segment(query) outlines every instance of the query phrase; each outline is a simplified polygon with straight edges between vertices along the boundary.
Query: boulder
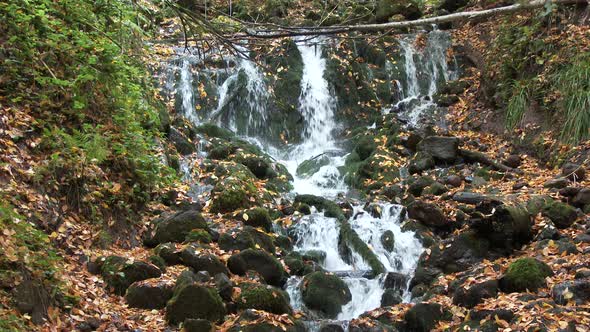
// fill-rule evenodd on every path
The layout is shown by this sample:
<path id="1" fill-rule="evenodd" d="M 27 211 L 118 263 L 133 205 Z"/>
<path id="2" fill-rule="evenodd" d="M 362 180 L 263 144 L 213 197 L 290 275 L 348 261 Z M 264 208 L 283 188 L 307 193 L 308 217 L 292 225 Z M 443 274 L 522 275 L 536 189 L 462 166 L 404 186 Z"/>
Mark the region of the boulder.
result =
<path id="1" fill-rule="evenodd" d="M 421 177 L 408 179 L 408 181 L 409 185 L 408 190 L 413 196 L 418 197 L 422 195 L 424 189 L 428 187 L 434 183 L 435 181 L 431 177 L 427 176 L 423 176 Z"/>
<path id="2" fill-rule="evenodd" d="M 475 205 L 485 202 L 501 203 L 501 201 L 496 198 L 492 196 L 487 195 L 478 193 L 459 191 L 454 194 L 452 198 L 455 201 L 461 203 Z"/>
<path id="3" fill-rule="evenodd" d="M 266 232 L 270 232 L 272 229 L 272 220 L 269 214 L 268 210 L 260 207 L 256 207 L 251 209 L 244 211 L 240 217 L 244 224 L 250 226 L 263 228 Z"/>
<path id="4" fill-rule="evenodd" d="M 418 303 L 408 310 L 404 316 L 404 325 L 406 329 L 410 331 L 425 332 L 433 330 L 439 321 L 448 320 L 452 319 L 452 315 L 439 304 L 435 303 Z"/>
<path id="5" fill-rule="evenodd" d="M 276 249 L 273 243 L 273 237 L 250 226 L 246 226 L 241 229 L 238 228 L 229 232 L 223 233 L 220 237 L 218 243 L 220 248 L 226 251 L 237 250 L 254 249 L 258 248 L 263 249 L 270 253 L 275 253 Z"/>
<path id="6" fill-rule="evenodd" d="M 330 163 L 330 159 L 327 155 L 323 154 L 310 159 L 303 162 L 297 167 L 296 172 L 297 176 L 305 178 L 308 178 L 319 171 L 322 167 L 327 165 Z"/>
<path id="7" fill-rule="evenodd" d="M 584 165 L 581 165 L 573 163 L 565 163 L 562 167 L 562 176 L 567 178 L 572 181 L 583 181 L 585 178 L 586 169 L 585 169 Z"/>
<path id="8" fill-rule="evenodd" d="M 284 261 L 289 269 L 291 275 L 296 275 L 303 276 L 313 272 L 319 271 L 323 271 L 323 268 L 317 263 L 313 261 L 308 260 L 304 260 L 303 256 L 297 252 L 291 252 L 285 257 Z"/>
<path id="9" fill-rule="evenodd" d="M 571 301 L 575 302 L 577 305 L 581 305 L 586 304 L 590 301 L 590 278 L 583 279 L 575 279 L 577 280 L 563 282 L 555 285 L 552 290 L 552 297 L 556 303 L 564 305 Z"/>
<path id="10" fill-rule="evenodd" d="M 522 160 L 520 155 L 516 155 L 512 154 L 514 155 L 509 155 L 504 161 L 503 163 L 507 166 L 511 168 L 518 168 L 521 164 Z"/>
<path id="11" fill-rule="evenodd" d="M 561 177 L 553 179 L 547 181 L 542 185 L 546 188 L 548 188 L 561 189 L 567 187 L 569 182 L 567 178 Z"/>
<path id="12" fill-rule="evenodd" d="M 115 294 L 120 295 L 124 295 L 128 287 L 135 282 L 153 278 L 161 277 L 161 271 L 154 265 L 150 263 L 139 261 L 134 261 L 118 256 L 110 256 L 108 257 L 99 257 L 95 263 L 99 266 L 100 275 L 101 274 L 108 286 L 112 288 Z"/>
<path id="13" fill-rule="evenodd" d="M 566 228 L 570 226 L 574 223 L 577 218 L 577 213 L 575 209 L 571 206 L 567 204 L 558 201 L 554 201 L 549 204 L 545 205 L 542 211 L 542 215 L 550 219 L 554 224 L 558 228 L 562 229 Z"/>
<path id="14" fill-rule="evenodd" d="M 463 181 L 463 180 L 460 176 L 456 175 L 450 175 L 446 177 L 445 182 L 448 185 L 452 187 L 457 188 L 461 186 Z"/>
<path id="15" fill-rule="evenodd" d="M 205 319 L 186 319 L 183 323 L 183 332 L 213 332 L 215 327 L 212 323 Z"/>
<path id="16" fill-rule="evenodd" d="M 264 279 L 267 283 L 278 287 L 282 287 L 286 281 L 286 276 L 287 274 L 280 262 L 275 258 L 263 250 L 247 249 L 239 253 L 231 256 L 228 261 L 228 266 L 231 272 L 240 275 L 245 275 L 248 270 L 252 270 L 258 272 Z"/>
<path id="17" fill-rule="evenodd" d="M 188 246 L 180 253 L 183 264 L 194 269 L 196 272 L 203 271 L 207 271 L 211 275 L 215 275 L 221 273 L 225 274 L 229 274 L 228 270 L 224 263 L 216 256 L 212 254 L 199 252 L 198 248 L 192 246 Z"/>
<path id="18" fill-rule="evenodd" d="M 181 264 L 180 251 L 178 251 L 174 243 L 161 243 L 154 249 L 154 253 L 163 259 L 167 265 L 174 265 Z"/>
<path id="19" fill-rule="evenodd" d="M 289 298 L 286 292 L 280 289 L 271 286 L 254 283 L 243 283 L 238 286 L 241 291 L 235 301 L 239 309 L 251 309 L 264 310 L 264 311 L 276 314 L 290 314 L 292 310 L 289 303 Z"/>
<path id="20" fill-rule="evenodd" d="M 545 278 L 553 275 L 553 272 L 549 266 L 543 262 L 533 258 L 521 258 L 510 264 L 504 276 L 500 279 L 499 286 L 502 291 L 508 293 L 516 292 L 533 291 L 546 286 Z"/>
<path id="21" fill-rule="evenodd" d="M 583 188 L 575 195 L 572 201 L 572 203 L 576 206 L 582 207 L 585 205 L 590 204 L 590 188 Z"/>
<path id="22" fill-rule="evenodd" d="M 187 319 L 204 319 L 213 322 L 217 322 L 222 320 L 225 314 L 225 308 L 222 300 L 215 288 L 205 286 L 193 283 L 194 284 L 186 284 L 180 287 L 177 287 L 172 298 L 168 302 L 166 308 L 166 318 L 169 323 L 175 325 L 183 322 Z"/>
<path id="23" fill-rule="evenodd" d="M 468 287 L 461 286 L 456 289 L 453 295 L 453 303 L 462 306 L 469 308 L 473 308 L 478 304 L 483 302 L 483 300 L 487 298 L 496 297 L 497 295 L 499 284 L 497 280 L 490 280 L 472 285 Z"/>
<path id="24" fill-rule="evenodd" d="M 397 15 L 403 15 L 404 18 L 411 20 L 420 18 L 422 14 L 419 4 L 413 0 L 409 1 L 405 0 L 378 0 L 376 10 L 376 19 L 378 23 L 384 23 L 388 22 L 391 18 Z"/>
<path id="25" fill-rule="evenodd" d="M 144 309 L 163 309 L 166 305 L 167 301 L 173 296 L 173 285 L 167 282 L 159 281 L 154 282 L 150 280 L 136 282 L 130 285 L 126 292 L 125 297 L 127 303 L 130 307 Z"/>
<path id="26" fill-rule="evenodd" d="M 412 174 L 420 173 L 427 170 L 431 169 L 435 167 L 435 161 L 433 157 L 429 153 L 422 151 L 418 151 L 410 161 L 408 169 L 409 173 Z"/>
<path id="27" fill-rule="evenodd" d="M 343 306 L 352 300 L 352 296 L 346 283 L 334 275 L 323 272 L 314 272 L 305 276 L 301 284 L 302 300 L 308 308 L 319 311 L 328 318 L 335 318 L 341 311 Z"/>
<path id="28" fill-rule="evenodd" d="M 459 139 L 455 137 L 429 136 L 424 139 L 420 142 L 418 146 L 418 150 L 425 152 L 431 155 L 436 160 L 443 163 L 453 163 L 457 159 L 459 151 Z"/>
<path id="29" fill-rule="evenodd" d="M 384 307 L 389 306 L 393 306 L 399 304 L 403 302 L 402 296 L 400 291 L 395 289 L 389 288 L 390 289 L 385 289 L 385 290 L 381 298 L 381 306 Z"/>
<path id="30" fill-rule="evenodd" d="M 395 243 L 395 239 L 394 234 L 391 230 L 387 230 L 381 235 L 380 240 L 383 247 L 383 248 L 389 252 L 393 252 Z"/>
<path id="31" fill-rule="evenodd" d="M 423 190 L 422 195 L 430 195 L 439 196 L 447 192 L 448 188 L 444 185 L 439 182 L 435 182 Z"/>
<path id="32" fill-rule="evenodd" d="M 217 183 L 212 191 L 213 195 L 211 207 L 211 212 L 216 213 L 225 213 L 234 211 L 239 209 L 248 208 L 256 203 L 256 199 L 252 202 L 251 197 L 256 198 L 256 194 L 257 190 L 255 186 L 251 183 L 234 177 L 229 177 Z"/>
<path id="33" fill-rule="evenodd" d="M 527 209 L 520 205 L 511 205 L 503 204 L 494 207 L 491 205 L 483 209 L 483 211 L 472 217 L 470 221 L 472 230 L 473 228 L 481 238 L 487 238 L 494 247 L 506 253 L 508 253 L 524 244 L 528 243 L 532 238 L 532 224 L 531 216 Z"/>
<path id="34" fill-rule="evenodd" d="M 184 241 L 190 232 L 195 229 L 209 230 L 205 220 L 199 212 L 191 210 L 188 211 L 181 211 L 159 222 L 155 227 L 154 233 L 151 239 L 152 243 L 157 244 L 169 242 L 175 242 L 179 243 Z"/>
<path id="35" fill-rule="evenodd" d="M 168 133 L 168 138 L 172 143 L 175 147 L 178 152 L 183 155 L 188 155 L 196 152 L 196 145 L 189 140 L 185 135 L 175 128 L 171 127 Z"/>
<path id="36" fill-rule="evenodd" d="M 449 222 L 442 211 L 437 206 L 433 204 L 420 201 L 414 201 L 408 208 L 408 216 L 413 219 L 415 219 L 424 224 L 428 226 L 437 227 L 442 227 L 447 226 Z"/>
<path id="37" fill-rule="evenodd" d="M 234 285 L 233 283 L 226 274 L 220 273 L 214 276 L 214 280 L 218 293 L 224 301 L 231 301 L 232 299 L 233 289 Z"/>

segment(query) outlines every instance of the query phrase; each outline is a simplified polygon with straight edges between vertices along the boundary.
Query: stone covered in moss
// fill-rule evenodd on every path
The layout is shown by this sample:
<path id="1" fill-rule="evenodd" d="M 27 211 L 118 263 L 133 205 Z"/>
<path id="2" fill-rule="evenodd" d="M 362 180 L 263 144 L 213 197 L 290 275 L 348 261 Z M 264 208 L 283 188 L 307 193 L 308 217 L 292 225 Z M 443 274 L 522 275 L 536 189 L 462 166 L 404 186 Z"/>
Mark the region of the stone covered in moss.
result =
<path id="1" fill-rule="evenodd" d="M 215 275 L 219 273 L 229 274 L 227 268 L 223 262 L 216 256 L 211 254 L 200 252 L 199 249 L 193 246 L 188 246 L 182 250 L 180 254 L 183 264 L 192 268 L 196 271 L 207 271 L 211 275 Z"/>
<path id="2" fill-rule="evenodd" d="M 199 212 L 191 210 L 187 211 L 182 211 L 177 213 L 172 216 L 161 221 L 156 225 L 154 234 L 150 241 L 153 243 L 157 244 L 169 242 L 183 242 L 188 234 L 195 229 L 200 229 L 207 230 L 208 228 L 206 221 Z"/>
<path id="3" fill-rule="evenodd" d="M 404 326 L 409 331 L 432 331 L 440 320 L 452 320 L 452 314 L 439 304 L 435 303 L 418 303 L 409 310 L 406 313 L 404 317 Z"/>
<path id="4" fill-rule="evenodd" d="M 121 295 L 125 294 L 126 290 L 132 283 L 152 278 L 156 278 L 161 275 L 161 271 L 153 264 L 140 261 L 130 261 L 125 258 L 118 256 L 110 256 L 108 257 L 102 257 L 98 258 L 96 264 L 99 266 L 101 275 L 104 279 L 108 286 L 112 288 L 115 294 Z"/>
<path id="5" fill-rule="evenodd" d="M 305 305 L 309 308 L 320 312 L 329 318 L 335 318 L 341 311 L 343 306 L 352 300 L 352 296 L 346 283 L 336 276 L 323 272 L 314 272 L 305 277 L 301 285 L 302 298 Z"/>
<path id="6" fill-rule="evenodd" d="M 173 243 L 161 243 L 154 249 L 154 253 L 160 257 L 165 261 L 167 265 L 176 265 L 181 263 L 180 254 L 176 247 Z"/>
<path id="7" fill-rule="evenodd" d="M 252 270 L 258 272 L 268 284 L 279 287 L 282 287 L 286 281 L 287 274 L 282 265 L 277 259 L 266 252 L 262 250 L 247 249 L 239 253 L 231 256 L 228 261 L 228 266 L 231 271 L 232 272 L 239 275 L 245 275 L 248 270 Z"/>
<path id="8" fill-rule="evenodd" d="M 376 17 L 377 22 L 382 23 L 388 22 L 391 18 L 397 15 L 401 15 L 408 20 L 412 20 L 420 18 L 422 14 L 420 6 L 418 2 L 413 0 L 380 0 L 377 2 Z"/>
<path id="9" fill-rule="evenodd" d="M 226 331 L 231 332 L 306 332 L 308 330 L 302 322 L 290 316 L 285 315 L 281 317 L 269 317 L 270 314 L 266 314 L 262 312 L 251 309 L 247 309 L 242 312 L 237 321 Z M 280 319 L 283 323 L 283 317 L 289 318 L 291 323 L 280 325 L 276 323 L 276 319 Z"/>
<path id="10" fill-rule="evenodd" d="M 292 310 L 289 303 L 289 297 L 283 290 L 270 286 L 254 283 L 243 283 L 238 286 L 241 290 L 240 294 L 236 302 L 239 309 L 253 309 L 262 310 L 276 314 L 290 314 Z"/>
<path id="11" fill-rule="evenodd" d="M 420 173 L 426 170 L 431 169 L 435 167 L 435 161 L 433 157 L 429 153 L 422 151 L 418 151 L 410 161 L 408 171 L 412 174 Z"/>
<path id="12" fill-rule="evenodd" d="M 238 209 L 247 208 L 254 203 L 249 199 L 252 197 L 257 197 L 257 188 L 252 184 L 233 177 L 230 177 L 218 182 L 213 190 L 214 193 L 211 206 L 211 212 L 216 213 L 225 213 L 234 211 Z"/>
<path id="13" fill-rule="evenodd" d="M 260 227 L 264 229 L 264 230 L 268 232 L 272 230 L 272 222 L 271 218 L 267 209 L 259 207 L 256 207 L 251 209 L 244 211 L 241 216 L 242 221 L 247 225 L 254 227 Z"/>
<path id="14" fill-rule="evenodd" d="M 211 332 L 215 331 L 215 327 L 212 323 L 207 320 L 203 319 L 186 319 L 183 323 L 183 327 L 182 332 Z"/>
<path id="15" fill-rule="evenodd" d="M 245 227 L 227 232 L 221 235 L 218 242 L 221 249 L 226 251 L 237 250 L 254 249 L 258 248 L 263 249 L 270 253 L 275 253 L 276 250 L 271 236 L 250 226 L 245 226 Z"/>
<path id="16" fill-rule="evenodd" d="M 384 249 L 390 252 L 393 252 L 395 243 L 395 239 L 394 234 L 391 230 L 387 230 L 381 235 L 380 240 L 382 245 Z"/>
<path id="17" fill-rule="evenodd" d="M 225 308 L 222 300 L 215 288 L 192 283 L 177 287 L 172 298 L 168 302 L 166 308 L 166 318 L 169 323 L 175 325 L 185 321 L 187 319 L 205 319 L 213 322 L 217 322 L 222 320 L 225 314 Z"/>
<path id="18" fill-rule="evenodd" d="M 308 260 L 305 260 L 301 254 L 297 252 L 291 252 L 285 257 L 284 261 L 290 271 L 291 275 L 296 275 L 303 276 L 313 272 L 319 271 L 323 271 L 323 268 L 316 262 Z"/>
<path id="19" fill-rule="evenodd" d="M 206 230 L 200 229 L 196 229 L 189 232 L 185 239 L 185 242 L 197 242 L 204 243 L 206 244 L 211 242 L 212 240 L 211 236 Z"/>
<path id="20" fill-rule="evenodd" d="M 330 158 L 324 154 L 305 161 L 300 164 L 297 168 L 296 172 L 297 176 L 307 178 L 311 176 L 319 171 L 321 167 L 328 165 L 330 162 Z"/>
<path id="21" fill-rule="evenodd" d="M 522 292 L 528 290 L 533 291 L 546 286 L 545 278 L 554 274 L 549 266 L 543 262 L 533 258 L 522 258 L 511 263 L 505 274 L 500 280 L 500 288 L 505 292 Z"/>
<path id="22" fill-rule="evenodd" d="M 219 138 L 229 140 L 234 138 L 234 134 L 230 131 L 224 128 L 222 128 L 213 124 L 207 123 L 199 126 L 195 128 L 196 133 L 202 134 L 210 138 Z"/>
<path id="23" fill-rule="evenodd" d="M 140 281 L 132 284 L 126 291 L 125 297 L 127 304 L 131 307 L 145 309 L 161 309 L 165 307 L 167 302 L 173 295 L 173 287 L 171 284 L 164 282 L 152 282 Z"/>
<path id="24" fill-rule="evenodd" d="M 549 204 L 545 205 L 542 211 L 543 216 L 547 217 L 554 223 L 556 227 L 562 229 L 566 228 L 570 226 L 574 223 L 577 218 L 577 213 L 574 207 L 564 203 L 554 201 Z"/>

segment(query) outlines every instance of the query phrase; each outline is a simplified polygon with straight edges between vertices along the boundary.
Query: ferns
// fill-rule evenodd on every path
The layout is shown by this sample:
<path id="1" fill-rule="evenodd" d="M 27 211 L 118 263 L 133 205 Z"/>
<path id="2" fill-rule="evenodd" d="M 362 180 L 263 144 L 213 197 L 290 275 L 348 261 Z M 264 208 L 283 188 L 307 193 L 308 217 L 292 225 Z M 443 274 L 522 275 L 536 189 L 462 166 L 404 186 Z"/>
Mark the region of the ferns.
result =
<path id="1" fill-rule="evenodd" d="M 521 122 L 525 112 L 529 105 L 529 87 L 527 84 L 520 82 L 513 82 L 513 93 L 511 97 L 507 106 L 506 115 L 506 125 L 509 129 L 513 129 Z"/>
<path id="2" fill-rule="evenodd" d="M 554 78 L 557 90 L 561 93 L 562 98 L 560 104 L 560 106 L 564 113 L 565 122 L 561 134 L 561 139 L 566 142 L 574 144 L 586 139 L 590 138 L 590 55 L 583 55 L 575 58 L 565 69 L 559 70 L 554 74 Z"/>

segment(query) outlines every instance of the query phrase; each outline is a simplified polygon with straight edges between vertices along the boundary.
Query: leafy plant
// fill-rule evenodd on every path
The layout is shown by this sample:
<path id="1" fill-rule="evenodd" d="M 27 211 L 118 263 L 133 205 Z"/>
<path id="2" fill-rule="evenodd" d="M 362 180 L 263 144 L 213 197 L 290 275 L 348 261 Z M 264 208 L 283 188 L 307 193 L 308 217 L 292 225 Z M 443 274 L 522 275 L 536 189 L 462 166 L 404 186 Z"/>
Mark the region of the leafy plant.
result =
<path id="1" fill-rule="evenodd" d="M 561 134 L 561 139 L 569 143 L 577 143 L 582 140 L 590 138 L 590 54 L 583 54 L 574 59 L 562 69 L 558 70 L 553 77 L 557 88 L 561 95 L 560 105 L 564 112 L 565 122 Z"/>
<path id="2" fill-rule="evenodd" d="M 513 92 L 512 96 L 509 101 L 506 110 L 506 126 L 510 129 L 514 128 L 521 122 L 524 115 L 529 105 L 529 87 L 526 83 L 520 82 L 513 82 Z"/>

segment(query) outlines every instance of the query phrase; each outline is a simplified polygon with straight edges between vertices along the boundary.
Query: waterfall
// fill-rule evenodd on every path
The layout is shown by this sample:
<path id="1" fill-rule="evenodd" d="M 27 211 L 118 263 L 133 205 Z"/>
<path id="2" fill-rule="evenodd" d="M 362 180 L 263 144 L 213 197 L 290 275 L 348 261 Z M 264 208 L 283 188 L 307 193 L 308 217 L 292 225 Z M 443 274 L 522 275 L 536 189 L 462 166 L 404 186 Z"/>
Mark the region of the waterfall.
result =
<path id="1" fill-rule="evenodd" d="M 401 92 L 402 98 L 393 108 L 399 110 L 408 121 L 410 125 L 414 127 L 419 126 L 419 122 L 427 110 L 434 108 L 436 105 L 433 100 L 440 84 L 448 80 L 455 78 L 456 74 L 454 69 L 449 68 L 447 61 L 447 51 L 451 45 L 450 37 L 448 33 L 436 29 L 426 34 L 426 43 L 422 49 L 417 49 L 415 45 L 417 35 L 412 34 L 402 38 L 398 41 L 404 65 L 404 70 L 405 76 L 401 85 Z"/>
<path id="2" fill-rule="evenodd" d="M 199 123 L 198 117 L 196 113 L 195 106 L 193 98 L 193 79 L 191 69 L 191 65 L 190 58 L 186 57 L 187 58 L 182 59 L 182 64 L 180 67 L 180 80 L 179 84 L 178 93 L 182 101 L 182 111 L 184 116 L 190 121 L 195 124 Z"/>

